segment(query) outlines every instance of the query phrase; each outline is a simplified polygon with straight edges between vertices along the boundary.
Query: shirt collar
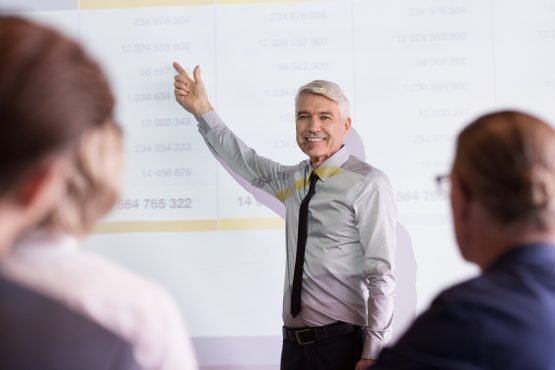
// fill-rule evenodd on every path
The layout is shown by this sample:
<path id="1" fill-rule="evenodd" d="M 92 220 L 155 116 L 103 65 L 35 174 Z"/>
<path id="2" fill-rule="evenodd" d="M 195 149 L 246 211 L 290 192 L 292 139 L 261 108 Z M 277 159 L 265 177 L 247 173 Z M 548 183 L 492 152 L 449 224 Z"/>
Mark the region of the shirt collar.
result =
<path id="1" fill-rule="evenodd" d="M 339 150 L 323 162 L 315 171 L 321 181 L 325 182 L 330 177 L 338 175 L 341 171 L 342 165 L 349 159 L 350 155 L 346 146 L 344 144 Z M 310 164 L 310 160 L 307 160 L 308 171 L 309 173 L 313 170 Z"/>
<path id="2" fill-rule="evenodd" d="M 58 253 L 72 253 L 78 250 L 79 244 L 79 240 L 75 237 L 65 234 L 57 233 L 41 229 L 30 232 L 18 239 L 13 249 L 13 253 L 51 253 L 54 251 Z"/>
<path id="3" fill-rule="evenodd" d="M 550 266 L 552 268 L 555 264 L 555 245 L 547 242 L 537 242 L 514 247 L 501 256 L 489 266 L 486 270 L 494 270 L 499 268 L 503 268 L 506 264 L 514 264 L 515 261 L 518 261 L 520 265 Z"/>

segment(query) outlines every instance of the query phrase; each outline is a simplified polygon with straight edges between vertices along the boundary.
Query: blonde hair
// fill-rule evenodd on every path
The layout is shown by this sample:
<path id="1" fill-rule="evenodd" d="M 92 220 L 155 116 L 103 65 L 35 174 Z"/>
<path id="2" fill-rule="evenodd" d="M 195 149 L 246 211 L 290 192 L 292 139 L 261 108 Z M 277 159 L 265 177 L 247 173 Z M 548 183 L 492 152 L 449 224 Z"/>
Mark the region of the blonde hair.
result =
<path id="1" fill-rule="evenodd" d="M 535 229 L 544 230 L 555 227 L 555 130 L 548 124 L 534 116 L 516 111 L 501 111 L 480 117 L 465 128 L 458 136 L 456 154 L 452 172 L 459 178 L 464 190 L 479 201 L 494 219 L 503 225 L 516 224 Z"/>
<path id="2" fill-rule="evenodd" d="M 45 220 L 44 226 L 52 230 L 60 231 L 75 235 L 83 235 L 91 231 L 97 221 L 110 211 L 119 197 L 121 182 L 121 173 L 123 168 L 122 135 L 120 128 L 115 124 L 111 122 L 91 130 L 83 135 L 80 145 L 73 158 L 67 176 L 67 187 L 66 194 L 57 204 Z"/>
<path id="3" fill-rule="evenodd" d="M 337 103 L 343 118 L 347 118 L 350 114 L 349 102 L 346 96 L 342 90 L 338 85 L 333 82 L 324 80 L 315 80 L 304 85 L 299 88 L 295 100 L 296 106 L 301 95 L 305 94 L 309 94 L 320 95 L 325 97 Z"/>

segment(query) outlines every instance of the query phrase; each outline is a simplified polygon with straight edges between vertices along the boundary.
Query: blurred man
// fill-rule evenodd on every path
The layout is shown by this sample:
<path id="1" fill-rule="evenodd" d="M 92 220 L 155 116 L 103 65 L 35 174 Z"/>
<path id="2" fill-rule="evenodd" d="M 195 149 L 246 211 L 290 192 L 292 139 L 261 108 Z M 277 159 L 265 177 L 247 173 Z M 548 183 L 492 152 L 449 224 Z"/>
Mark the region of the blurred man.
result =
<path id="1" fill-rule="evenodd" d="M 532 115 L 511 111 L 503 111 L 482 116 L 470 124 L 459 134 L 454 162 L 450 175 L 437 178 L 451 182 L 451 202 L 455 234 L 462 255 L 465 259 L 478 265 L 482 271 L 481 275 L 444 291 L 435 299 L 430 308 L 419 317 L 408 331 L 393 347 L 384 350 L 377 361 L 375 369 L 453 369 L 492 370 L 555 369 L 555 321 L 553 313 L 555 308 L 555 129 Z"/>

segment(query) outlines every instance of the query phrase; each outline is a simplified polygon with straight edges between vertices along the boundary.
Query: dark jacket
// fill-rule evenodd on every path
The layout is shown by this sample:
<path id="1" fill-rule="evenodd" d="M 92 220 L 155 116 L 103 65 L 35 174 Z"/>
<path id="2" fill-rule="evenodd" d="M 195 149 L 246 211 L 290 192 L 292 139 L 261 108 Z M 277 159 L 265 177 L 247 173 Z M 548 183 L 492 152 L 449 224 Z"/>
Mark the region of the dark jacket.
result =
<path id="1" fill-rule="evenodd" d="M 479 276 L 445 291 L 436 298 L 429 309 L 423 313 L 393 347 L 383 350 L 374 369 L 427 369 L 443 369 L 472 370 L 476 369 L 523 370 L 555 370 L 555 246 L 547 244 L 534 244 L 515 248 L 501 257 Z"/>
<path id="2" fill-rule="evenodd" d="M 135 370 L 139 368 L 133 356 L 131 345 L 122 339 L 95 323 L 75 313 L 58 303 L 35 292 L 14 283 L 0 276 L 0 369 L 5 370 L 126 370 Z"/>

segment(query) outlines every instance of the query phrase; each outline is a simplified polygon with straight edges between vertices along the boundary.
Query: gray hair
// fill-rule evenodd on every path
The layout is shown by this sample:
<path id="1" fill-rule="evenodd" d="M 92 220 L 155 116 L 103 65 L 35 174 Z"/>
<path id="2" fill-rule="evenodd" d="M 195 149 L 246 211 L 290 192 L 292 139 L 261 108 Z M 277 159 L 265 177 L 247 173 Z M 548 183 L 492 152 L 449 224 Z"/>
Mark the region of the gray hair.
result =
<path id="1" fill-rule="evenodd" d="M 325 97 L 337 103 L 343 118 L 348 117 L 350 113 L 349 110 L 349 102 L 346 96 L 342 90 L 338 85 L 333 82 L 325 80 L 315 80 L 300 87 L 295 98 L 295 104 L 297 105 L 300 96 L 304 94 L 311 94 L 320 95 Z"/>

